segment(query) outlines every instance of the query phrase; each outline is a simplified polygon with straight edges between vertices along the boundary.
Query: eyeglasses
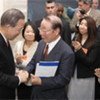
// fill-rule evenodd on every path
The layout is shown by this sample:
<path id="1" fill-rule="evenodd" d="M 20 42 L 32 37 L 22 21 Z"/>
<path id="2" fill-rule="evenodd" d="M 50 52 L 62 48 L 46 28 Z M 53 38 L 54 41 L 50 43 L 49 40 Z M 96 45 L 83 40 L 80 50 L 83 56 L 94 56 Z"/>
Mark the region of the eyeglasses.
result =
<path id="1" fill-rule="evenodd" d="M 40 27 L 37 29 L 41 32 L 42 32 L 46 33 L 51 31 L 53 29 L 47 29 L 49 30 L 43 29 Z"/>

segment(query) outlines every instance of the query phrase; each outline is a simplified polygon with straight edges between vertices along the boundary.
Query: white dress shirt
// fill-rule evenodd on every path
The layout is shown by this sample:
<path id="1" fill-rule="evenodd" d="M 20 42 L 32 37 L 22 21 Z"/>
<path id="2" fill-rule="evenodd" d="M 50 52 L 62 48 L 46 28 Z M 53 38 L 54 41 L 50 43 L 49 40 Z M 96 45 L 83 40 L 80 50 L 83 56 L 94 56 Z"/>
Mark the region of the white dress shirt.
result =
<path id="1" fill-rule="evenodd" d="M 53 49 L 60 39 L 61 37 L 60 36 L 54 41 L 46 44 L 49 46 L 48 51 L 48 55 L 50 53 L 52 49 Z"/>

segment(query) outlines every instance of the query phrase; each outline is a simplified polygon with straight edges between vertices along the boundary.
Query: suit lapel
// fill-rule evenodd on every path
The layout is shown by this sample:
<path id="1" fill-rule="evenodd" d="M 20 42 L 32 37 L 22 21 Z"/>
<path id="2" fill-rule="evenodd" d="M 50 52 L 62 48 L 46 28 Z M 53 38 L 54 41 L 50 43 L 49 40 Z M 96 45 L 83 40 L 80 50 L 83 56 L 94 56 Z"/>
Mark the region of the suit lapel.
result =
<path id="1" fill-rule="evenodd" d="M 58 55 L 60 46 L 61 40 L 61 38 L 58 42 L 50 52 L 48 55 L 47 59 L 46 60 L 52 59 L 53 61 L 53 57 L 54 59 L 59 57 L 57 57 Z"/>
<path id="2" fill-rule="evenodd" d="M 12 52 L 10 44 L 9 45 L 8 47 L 4 39 L 0 33 L 0 48 L 2 52 L 5 57 L 6 60 L 7 58 L 8 63 L 14 65 L 14 61 Z"/>

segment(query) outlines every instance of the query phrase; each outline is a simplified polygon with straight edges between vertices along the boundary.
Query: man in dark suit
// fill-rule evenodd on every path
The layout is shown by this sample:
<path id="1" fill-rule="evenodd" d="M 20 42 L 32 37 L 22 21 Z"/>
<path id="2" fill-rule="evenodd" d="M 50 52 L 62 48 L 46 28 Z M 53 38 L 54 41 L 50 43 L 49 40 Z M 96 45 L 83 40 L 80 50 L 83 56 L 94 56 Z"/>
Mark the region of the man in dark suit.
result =
<path id="1" fill-rule="evenodd" d="M 26 81 L 28 77 L 28 73 L 24 71 L 24 74 L 23 71 L 20 71 L 16 76 L 15 73 L 15 66 L 12 53 L 10 45 L 8 41 L 14 39 L 20 32 L 24 24 L 24 18 L 25 18 L 22 12 L 16 9 L 10 9 L 6 11 L 5 11 L 1 17 L 0 30 L 0 100 L 14 100 L 15 98 L 15 88 L 21 83 Z"/>
<path id="2" fill-rule="evenodd" d="M 44 17 L 42 21 L 39 29 L 42 39 L 39 43 L 38 47 L 35 54 L 30 62 L 26 68 L 26 69 L 28 72 L 32 72 L 34 74 L 31 74 L 31 78 L 30 80 L 33 86 L 32 96 L 32 100 L 52 100 L 50 99 L 57 100 L 68 100 L 66 93 L 66 86 L 68 86 L 68 84 L 72 75 L 74 67 L 74 54 L 72 50 L 71 51 L 71 47 L 62 40 L 60 35 L 62 26 L 62 23 L 60 18 L 54 15 L 50 15 L 46 17 Z M 35 71 L 37 67 L 36 65 L 41 61 L 58 61 L 58 67 L 56 71 L 54 76 L 44 77 L 35 76 Z M 49 47 L 48 49 L 46 58 L 44 58 L 44 51 L 47 44 Z M 49 72 L 48 73 L 49 75 Z"/>

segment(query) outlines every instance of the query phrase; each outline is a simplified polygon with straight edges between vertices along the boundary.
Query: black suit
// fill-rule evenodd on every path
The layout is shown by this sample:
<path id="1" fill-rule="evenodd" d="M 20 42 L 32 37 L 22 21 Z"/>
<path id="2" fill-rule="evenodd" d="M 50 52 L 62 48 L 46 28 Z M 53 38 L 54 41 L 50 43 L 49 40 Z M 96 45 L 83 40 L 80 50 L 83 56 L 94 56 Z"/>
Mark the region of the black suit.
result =
<path id="1" fill-rule="evenodd" d="M 63 18 L 61 18 L 62 24 L 63 26 L 62 27 L 61 36 L 64 41 L 70 46 L 71 46 L 71 31 L 70 27 L 69 22 L 68 22 Z"/>
<path id="2" fill-rule="evenodd" d="M 15 97 L 15 89 L 18 85 L 19 81 L 18 77 L 14 76 L 15 74 L 15 66 L 12 53 L 10 45 L 7 47 L 7 45 L 4 39 L 0 33 L 0 100 L 6 99 L 4 100 L 10 99 L 14 99 Z"/>

